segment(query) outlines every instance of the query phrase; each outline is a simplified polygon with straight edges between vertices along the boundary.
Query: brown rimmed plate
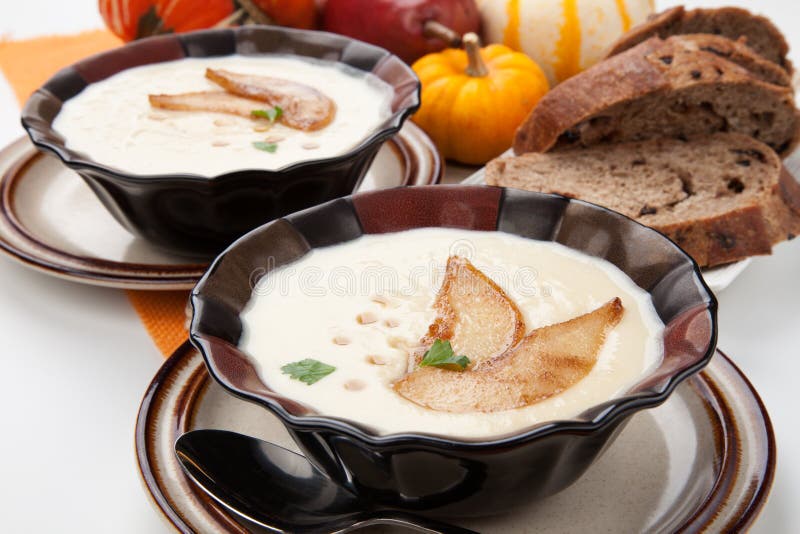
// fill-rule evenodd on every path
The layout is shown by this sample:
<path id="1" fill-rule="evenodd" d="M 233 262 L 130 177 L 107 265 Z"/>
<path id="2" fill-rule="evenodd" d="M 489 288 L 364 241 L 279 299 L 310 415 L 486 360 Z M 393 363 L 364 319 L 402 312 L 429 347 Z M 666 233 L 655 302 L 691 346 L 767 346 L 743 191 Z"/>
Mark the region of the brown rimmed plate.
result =
<path id="1" fill-rule="evenodd" d="M 55 276 L 82 283 L 111 287 L 156 290 L 191 289 L 208 266 L 192 260 L 168 254 L 126 231 L 108 212 L 81 178 L 63 165 L 53 156 L 42 154 L 25 137 L 0 150 L 0 249 L 25 265 Z M 388 188 L 403 185 L 426 185 L 438 183 L 443 175 L 443 164 L 436 149 L 426 134 L 413 123 L 407 122 L 398 134 L 383 145 L 358 191 Z"/>
<path id="2" fill-rule="evenodd" d="M 561 493 L 504 516 L 470 520 L 463 525 L 481 532 L 523 532 L 533 524 L 541 532 L 672 532 L 677 531 L 740 532 L 752 524 L 766 500 L 775 474 L 775 441 L 769 417 L 756 391 L 745 377 L 724 354 L 718 352 L 703 372 L 683 382 L 662 406 L 635 415 L 619 438 L 579 481 Z M 256 405 L 236 399 L 211 380 L 200 356 L 187 342 L 168 359 L 150 385 L 141 404 L 136 431 L 136 446 L 139 465 L 146 488 L 165 517 L 181 532 L 247 532 L 184 476 L 173 451 L 173 443 L 182 432 L 199 428 L 218 428 L 253 435 L 298 451 L 279 420 Z M 363 532 L 401 532 L 383 528 L 367 529 Z"/>

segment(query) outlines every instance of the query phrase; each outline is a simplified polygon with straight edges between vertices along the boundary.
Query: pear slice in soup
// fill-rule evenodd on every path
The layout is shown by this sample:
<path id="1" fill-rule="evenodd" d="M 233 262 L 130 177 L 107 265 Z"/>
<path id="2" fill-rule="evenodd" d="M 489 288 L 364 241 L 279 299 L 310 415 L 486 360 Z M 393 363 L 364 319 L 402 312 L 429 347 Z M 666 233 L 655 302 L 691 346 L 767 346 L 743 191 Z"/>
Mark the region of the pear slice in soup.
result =
<path id="1" fill-rule="evenodd" d="M 198 111 L 224 113 L 252 118 L 252 111 L 263 106 L 261 102 L 241 97 L 222 91 L 204 91 L 190 93 L 149 95 L 150 104 L 156 108 L 181 111 Z"/>
<path id="2" fill-rule="evenodd" d="M 419 367 L 394 384 L 395 391 L 412 402 L 437 411 L 456 412 L 492 412 L 524 407 L 558 394 L 576 384 L 593 369 L 608 332 L 621 321 L 624 309 L 618 297 L 593 311 L 565 322 L 536 329 L 510 350 L 476 369 L 460 372 L 430 367 Z"/>
<path id="3" fill-rule="evenodd" d="M 278 106 L 283 110 L 280 121 L 287 126 L 298 129 L 312 131 L 323 128 L 332 122 L 336 113 L 336 105 L 334 101 L 313 87 L 300 83 L 279 78 L 235 73 L 227 70 L 208 68 L 205 77 L 219 85 L 228 92 L 238 96 L 259 101 L 273 107 Z"/>
<path id="4" fill-rule="evenodd" d="M 420 344 L 422 348 L 413 354 L 410 363 L 410 369 L 415 368 L 428 348 L 438 339 L 449 340 L 456 354 L 465 355 L 470 359 L 470 368 L 479 368 L 486 362 L 502 354 L 521 340 L 525 333 L 524 321 L 520 310 L 498 285 L 464 258 L 452 255 L 448 259 L 444 280 L 433 305 L 437 315 Z"/>

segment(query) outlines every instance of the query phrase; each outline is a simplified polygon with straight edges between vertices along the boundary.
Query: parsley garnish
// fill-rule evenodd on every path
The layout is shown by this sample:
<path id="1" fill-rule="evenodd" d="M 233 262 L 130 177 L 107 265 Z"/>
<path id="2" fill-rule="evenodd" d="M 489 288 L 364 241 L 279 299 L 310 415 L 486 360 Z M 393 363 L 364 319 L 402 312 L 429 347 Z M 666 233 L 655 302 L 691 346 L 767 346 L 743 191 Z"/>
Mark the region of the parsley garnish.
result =
<path id="1" fill-rule="evenodd" d="M 313 359 L 304 359 L 304 360 L 287 364 L 280 368 L 283 373 L 288 375 L 293 379 L 301 381 L 310 386 L 335 371 L 336 368 Z"/>
<path id="2" fill-rule="evenodd" d="M 283 113 L 282 107 L 276 106 L 270 109 L 257 109 L 251 111 L 251 115 L 254 117 L 267 119 L 273 123 L 280 119 Z"/>
<path id="3" fill-rule="evenodd" d="M 455 355 L 450 342 L 446 340 L 437 339 L 426 353 L 419 365 L 422 366 L 432 366 L 436 367 L 449 368 L 453 370 L 464 370 L 470 362 L 469 358 L 463 355 L 459 356 Z"/>
<path id="4" fill-rule="evenodd" d="M 260 142 L 253 142 L 252 144 L 254 148 L 271 153 L 275 153 L 278 147 L 277 143 L 271 143 L 259 141 Z"/>

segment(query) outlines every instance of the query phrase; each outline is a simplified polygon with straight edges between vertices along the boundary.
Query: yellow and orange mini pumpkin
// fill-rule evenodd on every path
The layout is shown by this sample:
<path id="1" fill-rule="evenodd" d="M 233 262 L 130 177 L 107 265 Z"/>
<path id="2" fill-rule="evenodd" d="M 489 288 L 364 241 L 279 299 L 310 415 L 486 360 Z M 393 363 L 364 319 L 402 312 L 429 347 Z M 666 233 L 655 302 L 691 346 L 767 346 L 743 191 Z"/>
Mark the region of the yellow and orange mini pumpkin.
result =
<path id="1" fill-rule="evenodd" d="M 445 157 L 467 164 L 482 164 L 497 156 L 510 147 L 515 131 L 536 104 L 549 89 L 548 81 L 539 66 L 530 58 L 503 45 L 491 45 L 481 50 L 477 34 L 464 35 L 464 50 L 454 49 L 426 55 L 412 65 L 422 84 L 422 106 L 412 119 L 427 132 Z"/>
<path id="2" fill-rule="evenodd" d="M 551 84 L 561 81 L 591 66 L 603 57 L 608 46 L 632 26 L 643 22 L 654 9 L 653 0 L 477 0 L 482 17 L 484 37 L 487 42 L 502 43 L 513 49 L 524 52 L 537 62 L 545 72 Z"/>

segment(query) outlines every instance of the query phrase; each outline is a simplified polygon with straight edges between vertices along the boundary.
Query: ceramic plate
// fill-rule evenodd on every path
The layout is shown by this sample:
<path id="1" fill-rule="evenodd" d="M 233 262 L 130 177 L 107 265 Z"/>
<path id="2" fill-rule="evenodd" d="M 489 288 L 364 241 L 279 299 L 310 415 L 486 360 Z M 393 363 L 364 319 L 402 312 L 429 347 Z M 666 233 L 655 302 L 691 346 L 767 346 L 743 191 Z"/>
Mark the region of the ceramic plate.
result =
<path id="1" fill-rule="evenodd" d="M 540 532 L 670 532 L 679 531 L 739 532 L 751 524 L 767 498 L 775 469 L 775 444 L 771 424 L 763 404 L 749 382 L 723 354 L 718 352 L 706 370 L 681 385 L 663 406 L 635 415 L 619 438 L 576 484 L 561 493 L 509 515 L 465 522 L 463 526 L 482 532 L 528 533 L 532 524 Z M 184 476 L 173 451 L 174 440 L 183 432 L 199 428 L 225 429 L 260 437 L 296 451 L 293 442 L 278 420 L 264 409 L 231 396 L 209 378 L 201 356 L 187 343 L 168 359 L 150 385 L 141 404 L 136 431 L 136 448 L 141 475 L 156 505 L 179 531 L 212 533 L 247 532 Z M 402 532 L 382 527 L 363 530 L 375 533 Z"/>
<path id="2" fill-rule="evenodd" d="M 713 291 L 717 292 L 721 291 L 730 285 L 746 268 L 751 262 L 753 258 L 748 258 L 741 261 L 718 267 L 703 270 L 703 276 L 706 282 Z M 481 168 L 463 180 L 463 184 L 480 185 L 486 183 L 484 178 L 485 168 Z M 501 155 L 506 156 L 512 155 L 511 150 Z"/>
<path id="3" fill-rule="evenodd" d="M 82 179 L 54 157 L 39 153 L 25 137 L 0 150 L 0 249 L 24 264 L 52 275 L 82 283 L 122 288 L 151 289 L 191 289 L 204 272 L 206 265 L 165 253 L 125 230 L 107 211 Z M 386 142 L 377 155 L 359 190 L 383 189 L 403 185 L 426 185 L 439 182 L 443 173 L 443 166 L 437 151 L 428 137 L 416 126 L 408 121 L 396 137 Z"/>

